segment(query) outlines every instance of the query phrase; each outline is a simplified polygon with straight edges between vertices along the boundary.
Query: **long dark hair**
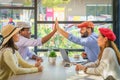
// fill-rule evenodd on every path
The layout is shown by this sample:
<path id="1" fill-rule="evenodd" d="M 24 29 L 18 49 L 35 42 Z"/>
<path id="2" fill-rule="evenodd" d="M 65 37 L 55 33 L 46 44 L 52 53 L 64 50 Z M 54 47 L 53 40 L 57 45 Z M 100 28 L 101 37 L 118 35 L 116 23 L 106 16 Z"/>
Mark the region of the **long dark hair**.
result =
<path id="1" fill-rule="evenodd" d="M 10 38 L 10 39 L 4 46 L 3 44 L 3 48 L 5 47 L 8 48 L 6 47 L 11 48 L 12 48 L 13 54 L 15 53 L 15 50 L 19 50 L 18 49 L 14 42 L 12 38 Z"/>

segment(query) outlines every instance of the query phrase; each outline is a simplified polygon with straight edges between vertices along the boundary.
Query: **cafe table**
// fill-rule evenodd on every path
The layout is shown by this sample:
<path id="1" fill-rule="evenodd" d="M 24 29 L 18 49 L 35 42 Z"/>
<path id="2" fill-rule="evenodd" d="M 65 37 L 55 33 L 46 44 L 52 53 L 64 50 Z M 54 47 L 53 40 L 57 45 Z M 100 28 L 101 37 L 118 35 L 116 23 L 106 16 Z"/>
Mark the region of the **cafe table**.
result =
<path id="1" fill-rule="evenodd" d="M 63 59 L 61 57 L 57 57 L 56 62 L 55 64 L 50 64 L 47 57 L 45 57 L 43 58 L 44 62 L 40 65 L 43 65 L 44 68 L 42 72 L 40 72 L 29 74 L 18 75 L 14 75 L 8 80 L 102 80 L 104 79 L 100 76 L 98 76 L 86 74 L 82 71 L 76 72 L 75 69 L 75 65 L 71 65 L 70 67 L 64 67 Z M 33 60 L 28 60 L 28 63 L 33 64 L 36 62 Z"/>

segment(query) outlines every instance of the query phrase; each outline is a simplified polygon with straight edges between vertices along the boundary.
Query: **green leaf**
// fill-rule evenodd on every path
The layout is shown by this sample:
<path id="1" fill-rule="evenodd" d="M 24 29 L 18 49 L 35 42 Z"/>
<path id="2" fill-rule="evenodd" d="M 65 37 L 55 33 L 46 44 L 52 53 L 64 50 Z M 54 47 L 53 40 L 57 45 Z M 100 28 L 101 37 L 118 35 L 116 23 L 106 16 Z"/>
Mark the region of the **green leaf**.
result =
<path id="1" fill-rule="evenodd" d="M 56 53 L 54 53 L 56 52 L 52 50 L 49 55 L 49 57 L 57 57 Z"/>

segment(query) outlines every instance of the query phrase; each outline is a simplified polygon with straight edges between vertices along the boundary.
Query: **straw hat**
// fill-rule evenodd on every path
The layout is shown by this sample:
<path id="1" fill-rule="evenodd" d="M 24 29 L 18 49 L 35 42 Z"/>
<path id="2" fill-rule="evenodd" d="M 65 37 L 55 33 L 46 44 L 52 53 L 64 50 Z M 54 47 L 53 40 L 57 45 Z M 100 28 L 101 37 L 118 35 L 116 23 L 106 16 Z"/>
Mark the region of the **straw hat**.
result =
<path id="1" fill-rule="evenodd" d="M 10 24 L 7 25 L 3 27 L 2 26 L 0 38 L 0 42 L 2 46 L 8 42 L 11 37 L 22 29 L 23 28 L 17 28 Z"/>
<path id="2" fill-rule="evenodd" d="M 30 23 L 24 22 L 17 22 L 16 25 L 16 27 L 21 28 L 21 27 L 24 28 L 30 28 L 32 27 L 28 24 Z"/>

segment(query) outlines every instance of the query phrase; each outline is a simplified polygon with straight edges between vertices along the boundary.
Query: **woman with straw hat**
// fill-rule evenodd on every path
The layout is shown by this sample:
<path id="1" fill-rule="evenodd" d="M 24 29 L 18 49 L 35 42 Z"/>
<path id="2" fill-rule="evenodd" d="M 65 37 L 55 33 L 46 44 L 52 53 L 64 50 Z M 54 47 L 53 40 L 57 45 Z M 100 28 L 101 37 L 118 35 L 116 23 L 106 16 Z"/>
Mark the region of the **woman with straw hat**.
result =
<path id="1" fill-rule="evenodd" d="M 100 75 L 106 80 L 120 80 L 120 75 L 119 77 L 120 73 L 120 53 L 117 47 L 114 42 L 116 40 L 116 36 L 115 35 L 110 29 L 106 28 L 99 28 L 99 31 L 100 33 L 97 41 L 100 48 L 100 51 L 97 61 L 93 63 L 89 63 L 83 66 L 84 65 L 76 65 L 76 71 L 83 70 L 84 70 L 85 73 L 89 74 Z"/>
<path id="2" fill-rule="evenodd" d="M 19 41 L 19 37 L 18 33 L 21 29 L 22 28 L 17 28 L 10 24 L 9 24 L 5 26 L 4 26 L 1 31 L 0 40 L 0 80 L 6 80 L 11 76 L 14 74 L 21 74 L 30 73 L 42 71 L 42 66 L 38 65 L 34 65 L 36 66 L 27 63 L 27 62 L 24 61 L 18 52 L 18 48 L 17 47 L 14 43 L 18 41 Z"/>

